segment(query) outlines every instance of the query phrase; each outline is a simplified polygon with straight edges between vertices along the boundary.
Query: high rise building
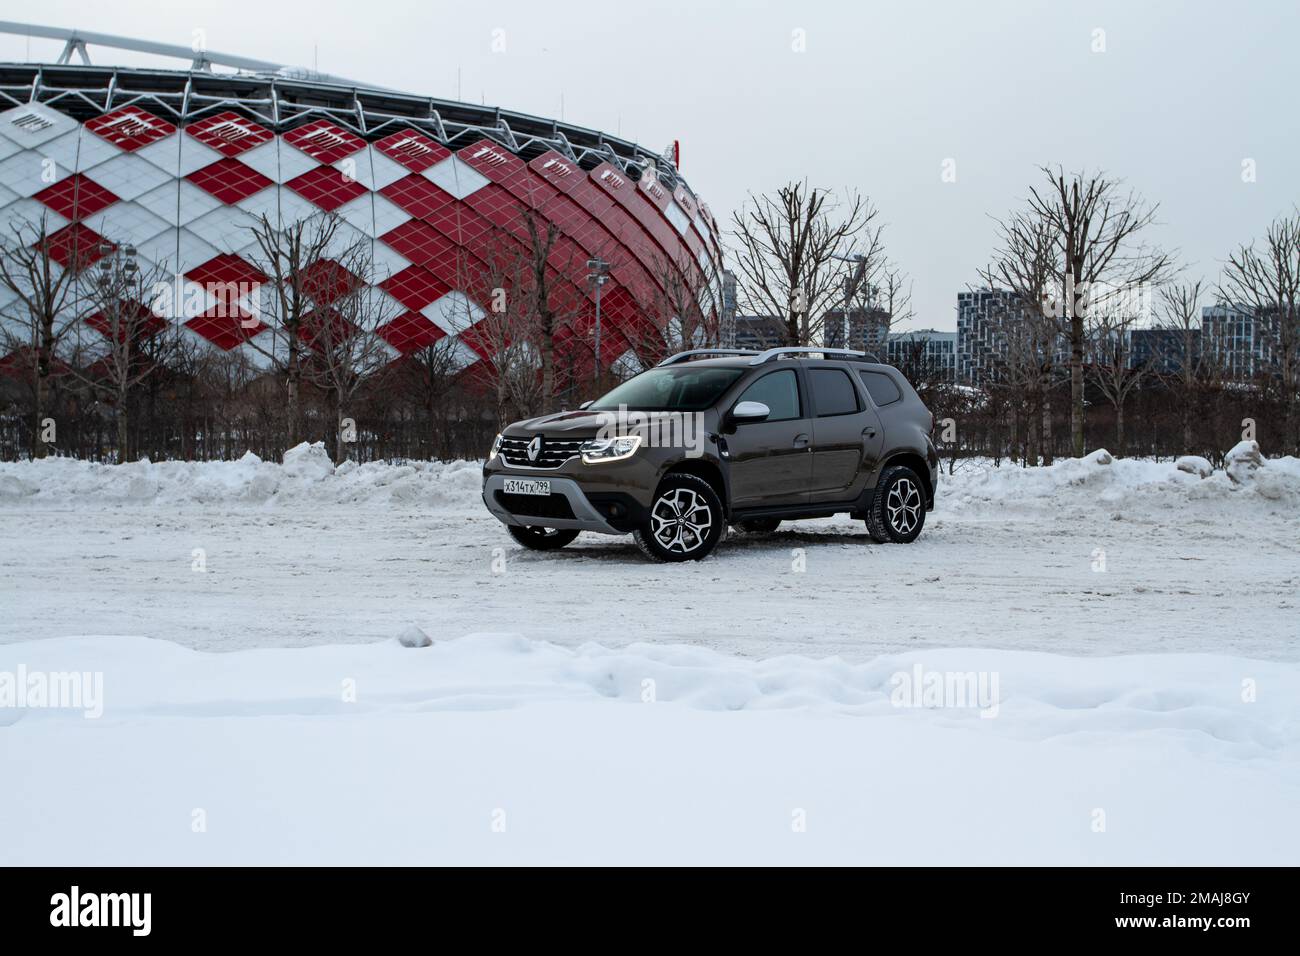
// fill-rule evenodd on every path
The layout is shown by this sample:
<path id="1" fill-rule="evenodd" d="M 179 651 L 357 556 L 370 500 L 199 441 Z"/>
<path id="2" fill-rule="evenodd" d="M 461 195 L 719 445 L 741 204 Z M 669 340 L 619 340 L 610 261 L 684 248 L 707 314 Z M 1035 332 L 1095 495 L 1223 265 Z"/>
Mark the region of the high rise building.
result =
<path id="1" fill-rule="evenodd" d="M 737 280 L 734 272 L 725 269 L 722 274 L 722 306 L 719 327 L 719 343 L 721 347 L 734 348 L 736 339 L 737 301 Z"/>
<path id="2" fill-rule="evenodd" d="M 879 307 L 857 307 L 848 309 L 847 317 L 844 309 L 833 309 L 826 312 L 823 318 L 823 344 L 829 348 L 844 348 L 868 352 L 883 357 L 888 336 L 891 317 L 888 311 Z"/>
<path id="3" fill-rule="evenodd" d="M 981 289 L 958 293 L 956 364 L 957 378 L 962 383 L 978 385 L 995 376 L 997 364 L 1007 357 L 1007 342 L 1002 326 L 1006 316 L 1016 305 L 1012 293 L 1006 290 Z"/>
<path id="4" fill-rule="evenodd" d="M 927 329 L 889 334 L 883 358 L 890 364 L 898 368 L 911 378 L 956 382 L 958 336 L 956 332 L 946 332 Z"/>
<path id="5" fill-rule="evenodd" d="M 1263 372 L 1277 369 L 1280 364 L 1280 323 L 1276 311 L 1263 313 L 1247 305 L 1219 304 L 1203 308 L 1201 337 L 1206 359 L 1222 367 L 1230 379 L 1241 380 L 1250 379 Z"/>
<path id="6" fill-rule="evenodd" d="M 1189 361 L 1194 362 L 1199 352 L 1201 332 L 1192 328 L 1190 336 L 1184 336 L 1181 330 L 1168 328 L 1152 328 L 1148 329 L 1132 329 L 1128 331 L 1129 341 L 1128 353 L 1130 368 L 1143 368 L 1155 374 L 1172 375 L 1181 372 Z"/>
<path id="7" fill-rule="evenodd" d="M 786 322 L 782 316 L 737 316 L 735 320 L 733 340 L 729 348 L 762 350 L 786 345 Z"/>

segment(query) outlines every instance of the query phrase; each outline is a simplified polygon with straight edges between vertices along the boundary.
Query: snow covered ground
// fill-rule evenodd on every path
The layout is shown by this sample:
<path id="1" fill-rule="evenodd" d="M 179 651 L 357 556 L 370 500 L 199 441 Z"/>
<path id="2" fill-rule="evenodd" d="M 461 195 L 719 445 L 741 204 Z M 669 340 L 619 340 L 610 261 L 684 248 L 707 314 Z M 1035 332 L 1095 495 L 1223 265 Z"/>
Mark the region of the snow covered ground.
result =
<path id="1" fill-rule="evenodd" d="M 510 632 L 565 644 L 689 643 L 756 658 L 789 652 L 864 661 L 882 653 L 930 647 L 995 647 L 1086 655 L 1201 650 L 1283 660 L 1300 660 L 1296 623 L 1300 609 L 1300 461 L 1275 459 L 1238 485 L 1221 472 L 1203 480 L 1163 462 L 1074 460 L 1043 469 L 968 467 L 941 481 L 938 505 L 919 541 L 908 547 L 873 545 L 861 523 L 842 518 L 790 523 L 765 538 L 734 535 L 702 564 L 651 565 L 627 539 L 586 534 L 558 553 L 532 553 L 517 546 L 481 504 L 477 464 L 369 465 L 332 473 L 324 454 L 305 449 L 284 466 L 252 460 L 217 464 L 146 463 L 117 467 L 62 460 L 0 466 L 0 641 L 97 633 L 148 636 L 206 650 L 377 641 L 413 622 L 439 640 L 476 631 Z"/>
<path id="2" fill-rule="evenodd" d="M 1300 802 L 1300 674 L 1295 665 L 1238 660 L 1219 655 L 1161 655 L 1087 659 L 1009 651 L 934 651 L 882 657 L 862 665 L 788 657 L 753 663 L 699 648 L 641 644 L 615 651 L 592 646 L 575 651 L 510 636 L 478 634 L 420 649 L 388 643 L 206 654 L 143 638 L 77 638 L 0 646 L 0 671 L 102 672 L 102 717 L 87 719 L 75 709 L 10 711 L 1 733 L 6 777 L 0 789 L 0 864 L 493 863 L 1225 864 L 1298 862 L 1300 840 L 1293 813 Z M 988 675 L 989 696 L 937 697 L 930 705 L 904 690 L 917 669 Z M 1253 681 L 1255 701 L 1242 700 L 1244 681 Z"/>
<path id="3" fill-rule="evenodd" d="M 1096 455 L 1038 470 L 969 465 L 945 481 L 922 539 L 908 547 L 874 545 L 847 519 L 792 523 L 771 537 L 734 536 L 701 565 L 648 565 L 626 540 L 587 535 L 554 555 L 521 551 L 480 505 L 475 463 L 331 468 L 318 449 L 299 448 L 285 462 L 100 466 L 63 460 L 0 466 L 0 863 L 1135 863 L 1300 863 L 1300 596 L 1300 461 L 1234 454 L 1228 473 Z M 435 643 L 406 648 L 393 638 L 416 625 Z M 38 695 L 55 684 L 66 696 L 60 709 Z"/>

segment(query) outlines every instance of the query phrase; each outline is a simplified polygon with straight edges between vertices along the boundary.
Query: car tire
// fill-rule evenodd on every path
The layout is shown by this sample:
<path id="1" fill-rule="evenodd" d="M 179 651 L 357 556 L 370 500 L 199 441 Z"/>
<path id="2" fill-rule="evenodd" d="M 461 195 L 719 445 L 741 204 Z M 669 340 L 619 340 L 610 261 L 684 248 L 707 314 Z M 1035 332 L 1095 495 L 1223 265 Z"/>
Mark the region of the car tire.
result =
<path id="1" fill-rule="evenodd" d="M 726 524 L 721 501 L 710 484 L 699 476 L 676 472 L 665 477 L 656 491 L 648 522 L 632 532 L 637 547 L 648 557 L 658 562 L 676 562 L 701 559 L 707 556 L 724 537 Z"/>
<path id="2" fill-rule="evenodd" d="M 920 478 L 911 468 L 904 466 L 890 466 L 881 474 L 865 522 L 870 537 L 878 543 L 912 543 L 920 533 L 924 525 L 926 507 L 924 486 Z"/>
<path id="3" fill-rule="evenodd" d="M 740 532 L 751 534 L 771 534 L 781 525 L 781 518 L 755 518 L 738 521 L 735 526 Z"/>
<path id="4" fill-rule="evenodd" d="M 508 525 L 507 530 L 516 542 L 529 549 L 541 551 L 547 551 L 562 548 L 578 537 L 579 531 L 570 529 L 562 529 L 528 526 L 529 527 Z"/>

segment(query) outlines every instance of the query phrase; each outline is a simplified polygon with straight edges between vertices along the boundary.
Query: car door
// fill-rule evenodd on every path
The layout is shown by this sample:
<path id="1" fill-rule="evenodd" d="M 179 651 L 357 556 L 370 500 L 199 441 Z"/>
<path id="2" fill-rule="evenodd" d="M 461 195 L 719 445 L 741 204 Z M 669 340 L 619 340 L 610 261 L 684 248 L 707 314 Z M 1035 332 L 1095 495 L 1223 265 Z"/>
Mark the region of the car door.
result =
<path id="1" fill-rule="evenodd" d="M 731 431 L 725 436 L 729 462 L 732 505 L 738 508 L 805 503 L 808 499 L 808 488 L 811 477 L 811 425 L 798 376 L 792 367 L 766 372 L 746 386 L 727 408 Z M 758 401 L 770 408 L 768 419 L 745 423 L 730 420 L 730 410 L 743 401 Z"/>
<path id="2" fill-rule="evenodd" d="M 883 448 L 884 438 L 882 425 L 874 408 L 847 370 L 833 366 L 807 368 L 806 373 L 813 411 L 812 475 L 809 500 L 813 503 L 850 501 L 860 494 Z"/>

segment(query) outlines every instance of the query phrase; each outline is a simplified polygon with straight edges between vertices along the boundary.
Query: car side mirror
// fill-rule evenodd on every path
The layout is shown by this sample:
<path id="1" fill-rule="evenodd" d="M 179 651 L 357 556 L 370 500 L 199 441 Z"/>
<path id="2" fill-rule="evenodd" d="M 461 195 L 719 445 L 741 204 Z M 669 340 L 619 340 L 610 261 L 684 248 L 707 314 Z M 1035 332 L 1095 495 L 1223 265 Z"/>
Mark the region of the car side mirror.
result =
<path id="1" fill-rule="evenodd" d="M 732 411 L 732 418 L 738 424 L 758 422 L 765 420 L 771 413 L 768 406 L 760 402 L 752 401 L 742 401 L 736 405 Z"/>
<path id="2" fill-rule="evenodd" d="M 591 406 L 594 400 L 587 400 L 580 404 L 579 410 L 584 410 Z"/>

